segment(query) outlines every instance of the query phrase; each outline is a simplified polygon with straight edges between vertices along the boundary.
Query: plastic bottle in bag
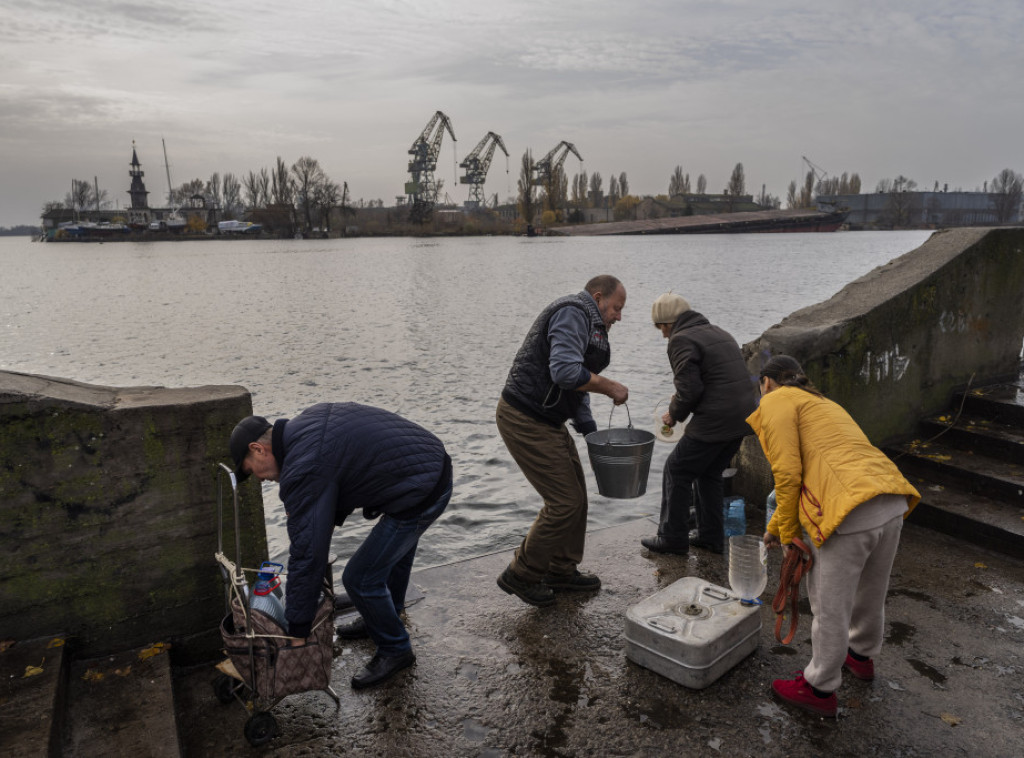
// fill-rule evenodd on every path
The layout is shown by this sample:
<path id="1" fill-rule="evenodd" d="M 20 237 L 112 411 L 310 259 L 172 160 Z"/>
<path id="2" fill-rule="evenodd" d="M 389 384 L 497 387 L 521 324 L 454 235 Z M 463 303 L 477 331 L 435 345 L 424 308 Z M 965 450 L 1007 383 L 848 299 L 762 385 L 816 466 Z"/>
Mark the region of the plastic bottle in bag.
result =
<path id="1" fill-rule="evenodd" d="M 283 568 L 282 564 L 268 562 L 264 562 L 261 566 L 253 588 L 249 593 L 249 602 L 251 610 L 258 610 L 270 617 L 284 629 L 287 629 L 284 602 L 274 593 L 280 585 L 279 573 Z"/>

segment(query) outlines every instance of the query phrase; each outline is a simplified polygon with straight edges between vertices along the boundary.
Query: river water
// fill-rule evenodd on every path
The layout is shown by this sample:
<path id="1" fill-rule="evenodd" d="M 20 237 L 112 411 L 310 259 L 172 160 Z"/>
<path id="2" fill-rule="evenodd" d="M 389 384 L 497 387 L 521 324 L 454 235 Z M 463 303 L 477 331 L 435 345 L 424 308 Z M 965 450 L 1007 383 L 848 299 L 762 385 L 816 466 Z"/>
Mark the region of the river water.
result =
<path id="1" fill-rule="evenodd" d="M 451 506 L 422 539 L 416 566 L 425 567 L 515 547 L 540 507 L 540 500 L 516 468 L 496 433 L 494 411 L 511 359 L 539 309 L 558 296 L 580 290 L 592 274 L 613 273 L 628 288 L 623 320 L 611 329 L 612 363 L 604 373 L 630 387 L 628 410 L 634 426 L 651 430 L 673 388 L 663 337 L 650 323 L 650 303 L 670 288 L 744 344 L 797 309 L 826 299 L 857 277 L 926 241 L 928 231 L 814 234 L 695 235 L 638 237 L 277 240 L 219 240 L 187 242 L 38 244 L 23 238 L 0 238 L 0 368 L 114 386 L 238 384 L 251 390 L 255 413 L 274 419 L 291 416 L 315 402 L 352 400 L 393 410 L 433 430 L 445 443 L 455 463 L 455 487 Z M 584 440 L 577 438 L 592 493 L 588 528 L 607 526 L 659 512 L 661 466 L 671 446 L 657 442 L 647 494 L 634 500 L 611 500 L 597 495 Z M 266 484 L 264 498 L 271 560 L 286 559 L 287 537 L 276 485 Z M 335 536 L 334 548 L 343 564 L 372 525 L 356 513 Z M 599 427 L 625 425 L 627 412 L 596 395 L 592 404 Z"/>

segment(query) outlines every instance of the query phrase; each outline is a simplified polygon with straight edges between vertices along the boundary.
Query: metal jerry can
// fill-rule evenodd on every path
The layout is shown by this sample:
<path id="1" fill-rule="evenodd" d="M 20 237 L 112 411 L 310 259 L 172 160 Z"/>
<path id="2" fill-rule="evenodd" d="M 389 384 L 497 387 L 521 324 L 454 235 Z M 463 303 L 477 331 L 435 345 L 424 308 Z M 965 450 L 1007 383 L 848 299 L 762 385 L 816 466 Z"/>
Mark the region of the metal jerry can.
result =
<path id="1" fill-rule="evenodd" d="M 715 681 L 758 647 L 761 628 L 760 605 L 746 606 L 729 590 L 696 577 L 685 577 L 627 609 L 625 628 L 627 658 L 689 688 L 703 689 Z"/>

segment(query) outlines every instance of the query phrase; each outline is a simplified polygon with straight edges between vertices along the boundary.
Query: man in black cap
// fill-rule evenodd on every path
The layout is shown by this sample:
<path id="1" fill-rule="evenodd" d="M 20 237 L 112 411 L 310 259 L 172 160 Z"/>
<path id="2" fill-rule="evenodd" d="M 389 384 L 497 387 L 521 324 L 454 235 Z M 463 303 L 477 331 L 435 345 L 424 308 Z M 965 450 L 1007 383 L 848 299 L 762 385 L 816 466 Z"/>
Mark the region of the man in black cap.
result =
<path id="1" fill-rule="evenodd" d="M 290 547 L 285 601 L 288 636 L 305 639 L 309 636 L 328 559 L 333 532 L 358 506 L 366 518 L 381 518 L 345 566 L 342 582 L 361 618 L 337 631 L 345 638 L 369 636 L 378 647 L 371 661 L 351 680 L 353 688 L 360 689 L 381 683 L 416 661 L 408 634 L 400 618 L 419 537 L 442 514 L 452 494 L 452 464 L 441 441 L 426 429 L 389 411 L 349 402 L 316 404 L 293 418 L 270 422 L 259 416 L 246 417 L 233 430 L 229 444 L 239 482 L 251 474 L 261 481 L 279 481 L 279 494 L 286 510 Z"/>

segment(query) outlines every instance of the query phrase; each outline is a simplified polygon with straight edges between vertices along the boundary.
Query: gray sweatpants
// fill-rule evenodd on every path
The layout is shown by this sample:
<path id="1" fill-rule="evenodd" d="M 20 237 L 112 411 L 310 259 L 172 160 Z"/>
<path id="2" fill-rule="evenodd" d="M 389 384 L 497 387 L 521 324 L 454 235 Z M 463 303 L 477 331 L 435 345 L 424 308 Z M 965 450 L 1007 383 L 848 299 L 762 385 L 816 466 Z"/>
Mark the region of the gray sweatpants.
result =
<path id="1" fill-rule="evenodd" d="M 811 632 L 812 644 L 812 658 L 804 671 L 804 677 L 815 688 L 829 693 L 838 689 L 848 648 L 861 655 L 875 657 L 880 651 L 884 634 L 884 607 L 890 575 L 903 523 L 903 516 L 899 515 L 878 527 L 849 534 L 833 533 L 819 549 L 808 540 L 814 559 L 814 565 L 807 578 L 807 590 L 813 616 Z"/>

